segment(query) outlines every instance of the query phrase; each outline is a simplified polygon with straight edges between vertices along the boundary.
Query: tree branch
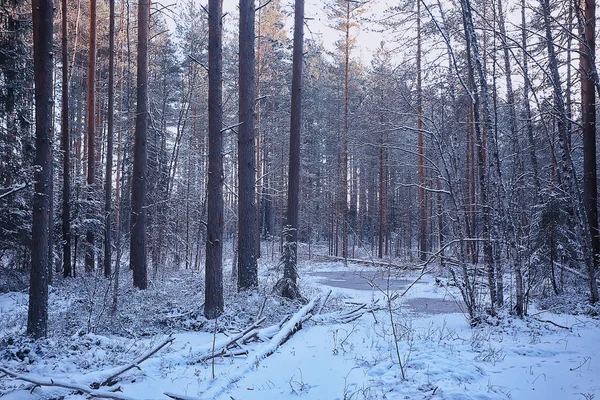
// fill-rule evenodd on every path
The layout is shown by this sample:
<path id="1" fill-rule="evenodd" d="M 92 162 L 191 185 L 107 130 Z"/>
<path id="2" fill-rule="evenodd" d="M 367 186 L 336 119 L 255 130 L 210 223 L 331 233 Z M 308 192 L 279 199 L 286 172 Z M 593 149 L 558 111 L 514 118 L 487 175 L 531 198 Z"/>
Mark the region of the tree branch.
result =
<path id="1" fill-rule="evenodd" d="M 57 387 L 82 392 L 92 397 L 119 400 L 134 400 L 132 397 L 112 392 L 91 389 L 90 387 L 74 383 L 59 381 L 52 379 L 48 379 L 41 377 L 30 375 L 21 374 L 14 372 L 0 366 L 0 372 L 1 372 L 16 379 L 22 380 L 33 384 L 37 386 L 44 386 Z"/>

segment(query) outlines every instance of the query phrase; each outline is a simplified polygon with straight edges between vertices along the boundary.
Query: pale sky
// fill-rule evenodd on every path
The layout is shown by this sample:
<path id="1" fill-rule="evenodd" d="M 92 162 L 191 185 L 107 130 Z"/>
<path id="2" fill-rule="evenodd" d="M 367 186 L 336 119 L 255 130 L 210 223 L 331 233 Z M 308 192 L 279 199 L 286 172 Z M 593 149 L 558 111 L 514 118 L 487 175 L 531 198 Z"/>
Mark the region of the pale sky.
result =
<path id="1" fill-rule="evenodd" d="M 306 20 L 305 33 L 305 37 L 310 37 L 311 33 L 315 35 L 315 39 L 320 34 L 327 49 L 333 49 L 333 43 L 341 37 L 341 33 L 334 30 L 329 27 L 329 22 L 322 8 L 324 0 L 305 0 L 305 16 Z M 378 46 L 383 38 L 381 34 L 372 32 L 367 29 L 366 23 L 363 23 L 360 29 L 353 32 L 357 37 L 357 47 L 356 54 L 353 54 L 354 59 L 359 57 L 366 63 L 370 62 L 371 54 Z M 369 0 L 368 11 L 364 15 L 383 11 L 385 0 Z M 223 11 L 235 15 L 239 14 L 237 8 L 239 2 L 236 0 L 223 0 Z M 288 11 L 293 11 L 293 0 L 282 0 L 282 6 Z M 182 0 L 161 0 L 157 3 L 168 4 L 181 4 Z M 290 15 L 287 25 L 290 38 L 293 21 L 293 15 Z M 268 0 L 256 0 L 257 7 L 261 3 Z M 197 2 L 206 6 L 206 0 Z M 169 25 L 174 25 L 174 21 L 169 21 Z"/>

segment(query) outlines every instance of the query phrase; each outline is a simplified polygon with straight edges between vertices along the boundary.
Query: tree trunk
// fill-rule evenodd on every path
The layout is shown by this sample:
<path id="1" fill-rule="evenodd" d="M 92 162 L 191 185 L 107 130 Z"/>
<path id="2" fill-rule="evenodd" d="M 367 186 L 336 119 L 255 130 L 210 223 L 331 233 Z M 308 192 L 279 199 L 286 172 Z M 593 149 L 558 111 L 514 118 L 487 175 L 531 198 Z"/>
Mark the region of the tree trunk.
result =
<path id="1" fill-rule="evenodd" d="M 208 115 L 209 119 L 208 178 L 208 212 L 206 250 L 206 265 L 205 276 L 206 280 L 204 313 L 206 318 L 213 319 L 222 314 L 224 308 L 222 256 L 223 244 L 223 199 L 222 128 L 222 0 L 210 0 L 208 4 L 209 14 L 209 74 Z"/>
<path id="2" fill-rule="evenodd" d="M 62 216 L 63 256 L 63 276 L 67 277 L 71 276 L 71 234 L 70 215 L 71 171 L 70 172 L 71 165 L 70 161 L 71 153 L 70 145 L 69 108 L 69 83 L 68 69 L 69 65 L 68 60 L 68 39 L 67 0 L 62 0 L 62 13 L 61 17 L 62 25 L 62 101 L 61 124 L 61 150 L 63 154 L 63 171 Z"/>
<path id="3" fill-rule="evenodd" d="M 469 76 L 473 90 L 473 96 L 475 108 L 474 116 L 477 147 L 479 183 L 480 189 L 480 198 L 482 210 L 482 230 L 484 255 L 486 266 L 492 314 L 497 300 L 496 285 L 496 277 L 493 260 L 493 251 L 491 241 L 491 220 L 486 179 L 486 164 L 485 146 L 482 135 L 481 122 L 486 127 L 486 131 L 491 132 L 491 121 L 489 112 L 487 83 L 472 19 L 472 10 L 469 0 L 461 0 L 464 28 L 467 41 Z M 481 96 L 479 96 L 477 86 L 475 82 L 475 70 L 478 74 L 481 87 Z"/>
<path id="4" fill-rule="evenodd" d="M 254 0 L 240 0 L 239 5 L 240 12 L 239 33 L 239 119 L 241 124 L 238 134 L 238 178 L 239 182 L 238 213 L 238 286 L 239 290 L 258 287 L 258 272 L 256 254 L 256 236 L 255 171 L 255 53 L 254 45 L 255 41 L 255 9 Z"/>
<path id="5" fill-rule="evenodd" d="M 50 208 L 52 169 L 51 138 L 53 134 L 52 123 L 53 63 L 52 57 L 53 51 L 52 39 L 53 35 L 53 2 L 49 0 L 33 0 L 32 5 L 35 94 L 36 138 L 36 151 L 34 165 L 38 166 L 35 170 L 34 176 L 35 184 L 33 202 L 32 235 L 30 284 L 28 312 L 27 334 L 35 338 L 45 337 L 47 333 L 48 305 L 48 288 L 47 275 L 49 238 L 52 233 L 50 223 Z"/>
<path id="6" fill-rule="evenodd" d="M 548 54 L 548 63 L 551 75 L 556 114 L 555 116 L 559 138 L 559 144 L 561 148 L 561 158 L 563 174 L 563 179 L 566 185 L 566 189 L 570 196 L 571 204 L 576 216 L 576 222 L 577 232 L 581 239 L 582 250 L 585 261 L 588 274 L 594 270 L 594 259 L 595 257 L 592 245 L 592 233 L 589 228 L 588 213 L 580 208 L 585 208 L 585 204 L 579 188 L 577 185 L 577 176 L 571 155 L 571 149 L 569 143 L 566 119 L 566 110 L 564 102 L 557 57 L 555 52 L 550 23 L 551 17 L 549 0 L 540 0 L 542 8 L 545 27 L 545 32 Z M 591 298 L 592 302 L 598 301 L 598 296 L 597 283 L 594 275 L 590 279 Z"/>
<path id="7" fill-rule="evenodd" d="M 600 253 L 600 239 L 598 226 L 596 152 L 596 120 L 595 87 L 593 68 L 595 57 L 595 0 L 581 0 L 585 7 L 583 11 L 584 21 L 583 42 L 580 42 L 581 97 L 582 109 L 583 141 L 583 200 L 591 238 L 591 246 L 593 262 L 588 264 L 588 275 L 592 303 L 596 303 L 598 299 L 598 289 L 596 281 L 596 272 L 598 268 Z"/>
<path id="8" fill-rule="evenodd" d="M 378 258 L 381 259 L 383 258 L 384 225 L 384 207 L 385 203 L 384 198 L 384 135 L 383 130 L 380 137 L 379 150 L 379 175 L 378 173 L 379 181 L 379 216 L 378 214 L 379 222 L 378 247 Z"/>
<path id="9" fill-rule="evenodd" d="M 419 253 L 421 261 L 425 261 L 427 257 L 427 208 L 425 192 L 424 157 L 423 132 L 423 108 L 422 85 L 421 56 L 421 23 L 420 12 L 421 0 L 417 0 L 417 88 L 417 115 L 418 145 L 419 186 L 419 240 Z"/>
<path id="10" fill-rule="evenodd" d="M 112 207 L 112 177 L 113 155 L 114 112 L 114 64 L 115 14 L 115 7 L 114 0 L 109 0 L 109 59 L 108 84 L 107 137 L 106 160 L 105 195 L 105 209 L 104 272 L 105 277 L 110 277 L 112 268 L 111 266 L 112 258 L 112 241 L 111 237 L 112 233 L 111 219 Z"/>
<path id="11" fill-rule="evenodd" d="M 504 12 L 501 0 L 498 0 L 498 11 L 499 27 L 503 42 L 503 51 L 507 91 L 507 98 L 509 110 L 509 119 L 510 135 L 513 142 L 513 151 L 517 158 L 517 167 L 516 176 L 520 177 L 524 175 L 524 169 L 521 157 L 518 136 L 517 117 L 515 97 L 512 84 L 510 59 L 509 54 L 509 47 L 506 41 L 506 34 Z M 524 300 L 523 291 L 524 291 L 521 267 L 521 251 L 518 245 L 517 231 L 516 224 L 519 219 L 514 215 L 509 215 L 505 214 L 505 229 L 508 229 L 508 241 L 514 256 L 515 294 L 516 299 L 515 310 L 519 317 L 523 316 L 524 309 L 523 300 Z M 524 194 L 520 189 L 519 198 L 523 198 Z"/>
<path id="12" fill-rule="evenodd" d="M 87 180 L 89 195 L 88 202 L 92 200 L 95 175 L 95 82 L 96 44 L 96 0 L 90 0 L 90 25 L 87 82 Z M 85 269 L 89 274 L 94 268 L 95 257 L 94 240 L 94 234 L 91 228 L 87 230 L 87 246 L 85 260 Z"/>
<path id="13" fill-rule="evenodd" d="M 148 114 L 148 40 L 150 5 L 150 0 L 140 0 L 138 4 L 137 89 L 137 104 L 134 153 L 134 160 L 131 193 L 131 227 L 130 250 L 130 263 L 133 270 L 133 285 L 140 289 L 147 289 L 146 231 L 146 210 L 144 206 L 145 198 L 147 170 L 147 146 Z"/>
<path id="14" fill-rule="evenodd" d="M 304 0 L 295 0 L 295 15 L 293 53 L 293 64 L 291 106 L 290 141 L 288 180 L 287 229 L 287 246 L 286 253 L 284 269 L 284 279 L 286 286 L 282 294 L 289 298 L 296 298 L 299 294 L 296 286 L 297 282 L 297 246 L 299 222 L 300 167 L 301 124 L 302 120 L 302 79 L 303 45 Z"/>
<path id="15" fill-rule="evenodd" d="M 342 191 L 340 200 L 342 217 L 341 233 L 342 237 L 342 256 L 345 260 L 348 256 L 348 230 L 349 218 L 347 195 L 348 197 L 348 172 L 349 150 L 349 69 L 350 35 L 350 2 L 347 2 L 346 7 L 345 36 L 345 61 L 344 84 L 344 115 L 343 148 L 343 163 L 341 171 L 342 185 Z"/>

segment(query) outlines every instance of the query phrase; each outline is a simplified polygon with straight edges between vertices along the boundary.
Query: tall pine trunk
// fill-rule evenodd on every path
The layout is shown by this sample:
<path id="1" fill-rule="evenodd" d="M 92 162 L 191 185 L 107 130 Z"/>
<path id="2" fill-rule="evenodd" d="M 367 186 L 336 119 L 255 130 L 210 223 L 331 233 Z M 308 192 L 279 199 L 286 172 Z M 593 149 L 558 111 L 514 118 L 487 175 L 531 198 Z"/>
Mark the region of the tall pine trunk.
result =
<path id="1" fill-rule="evenodd" d="M 346 7 L 345 34 L 345 59 L 344 82 L 344 101 L 343 144 L 343 163 L 341 171 L 342 185 L 342 190 L 340 202 L 342 222 L 341 226 L 342 244 L 342 256 L 345 262 L 348 257 L 348 231 L 349 226 L 348 191 L 349 141 L 349 63 L 350 41 L 350 2 L 347 2 Z"/>
<path id="2" fill-rule="evenodd" d="M 137 106 L 135 132 L 134 159 L 131 194 L 131 227 L 130 250 L 130 263 L 133 270 L 133 285 L 140 289 L 147 289 L 146 228 L 146 210 L 144 206 L 146 189 L 147 167 L 147 140 L 148 118 L 148 39 L 150 7 L 150 0 L 140 0 L 138 4 L 137 89 Z"/>
<path id="3" fill-rule="evenodd" d="M 114 115 L 114 59 L 115 47 L 114 43 L 115 35 L 115 0 L 109 0 L 109 52 L 108 91 L 107 130 L 106 165 L 105 190 L 105 224 L 104 253 L 104 273 L 105 277 L 110 277 L 112 270 L 111 264 L 112 260 L 112 241 L 111 237 L 112 233 L 111 217 L 112 209 L 112 178 L 113 156 Z"/>
<path id="4" fill-rule="evenodd" d="M 87 90 L 87 169 L 88 201 L 92 201 L 94 189 L 95 171 L 95 75 L 96 71 L 95 67 L 96 61 L 96 26 L 97 22 L 96 13 L 96 0 L 90 0 L 90 27 L 88 57 Z M 85 260 L 85 269 L 89 274 L 94 268 L 95 259 L 94 236 L 93 229 L 88 228 L 87 235 L 87 244 Z"/>
<path id="5" fill-rule="evenodd" d="M 293 51 L 293 61 L 291 107 L 290 140 L 288 183 L 287 224 L 287 248 L 285 253 L 284 278 L 286 286 L 281 294 L 289 298 L 294 298 L 298 297 L 297 282 L 297 247 L 299 220 L 300 164 L 301 126 L 302 120 L 302 79 L 303 45 L 304 0 L 295 0 L 295 17 Z"/>
<path id="6" fill-rule="evenodd" d="M 27 334 L 35 338 L 45 337 L 47 333 L 48 305 L 48 291 L 47 268 L 49 261 L 49 240 L 51 233 L 50 208 L 52 171 L 51 166 L 52 159 L 51 146 L 51 138 L 53 134 L 52 118 L 53 74 L 53 45 L 52 41 L 53 33 L 53 2 L 49 0 L 32 0 L 35 100 L 36 136 L 35 172 L 34 177 L 35 182 L 33 202 L 30 286 L 28 312 Z"/>
<path id="7" fill-rule="evenodd" d="M 68 56 L 68 39 L 67 0 L 62 0 L 62 13 L 61 17 L 62 31 L 62 36 L 61 40 L 62 44 L 61 52 L 62 58 L 62 101 L 61 124 L 61 150 L 63 154 L 63 182 L 62 205 L 62 223 L 63 257 L 63 276 L 68 277 L 72 275 L 71 260 L 71 233 L 70 216 L 71 170 L 71 158 L 69 116 L 69 80 L 68 71 L 69 67 Z"/>
<path id="8" fill-rule="evenodd" d="M 209 121 L 208 166 L 208 209 L 206 255 L 206 280 L 204 313 L 207 318 L 212 319 L 218 317 L 223 311 L 224 306 L 223 293 L 223 272 L 222 265 L 223 233 L 223 197 L 222 130 L 222 0 L 210 0 L 208 4 L 209 16 L 209 43 L 208 47 L 209 63 L 209 73 L 208 114 Z"/>
<path id="9" fill-rule="evenodd" d="M 256 250 L 256 237 L 255 170 L 255 53 L 254 45 L 255 41 L 255 9 L 254 0 L 240 0 L 239 5 L 240 12 L 239 33 L 239 115 L 240 125 L 238 135 L 238 175 L 239 185 L 238 208 L 238 289 L 246 289 L 258 286 L 258 274 Z"/>
<path id="10" fill-rule="evenodd" d="M 420 12 L 421 0 L 417 0 L 417 89 L 417 115 L 418 145 L 419 188 L 419 252 L 421 261 L 425 261 L 427 257 L 427 207 L 425 191 L 424 158 L 423 127 L 423 107 L 422 84 L 421 57 L 421 19 Z"/>

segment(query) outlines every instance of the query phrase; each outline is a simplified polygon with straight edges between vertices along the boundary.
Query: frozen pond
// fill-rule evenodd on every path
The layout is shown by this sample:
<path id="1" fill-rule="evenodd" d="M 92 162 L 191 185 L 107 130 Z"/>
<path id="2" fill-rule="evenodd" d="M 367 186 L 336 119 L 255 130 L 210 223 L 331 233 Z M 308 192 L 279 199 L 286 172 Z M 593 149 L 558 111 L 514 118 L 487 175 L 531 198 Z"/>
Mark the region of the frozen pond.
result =
<path id="1" fill-rule="evenodd" d="M 339 288 L 359 290 L 367 290 L 400 291 L 404 291 L 413 281 L 408 279 L 388 278 L 386 271 L 371 271 L 367 272 L 345 271 L 329 271 L 325 272 L 314 272 L 310 274 L 319 278 L 319 282 L 324 285 Z M 406 298 L 404 304 L 412 311 L 419 313 L 432 315 L 436 314 L 459 313 L 463 312 L 464 308 L 463 302 L 452 299 L 445 299 L 435 298 L 418 297 L 414 298 Z"/>
<path id="2" fill-rule="evenodd" d="M 404 279 L 388 278 L 385 273 L 375 271 L 367 273 L 363 272 L 341 271 L 332 271 L 330 272 L 315 272 L 310 275 L 322 278 L 318 282 L 327 286 L 357 290 L 376 290 L 380 289 L 386 292 L 389 283 L 389 290 L 394 291 L 405 290 L 412 281 Z"/>

